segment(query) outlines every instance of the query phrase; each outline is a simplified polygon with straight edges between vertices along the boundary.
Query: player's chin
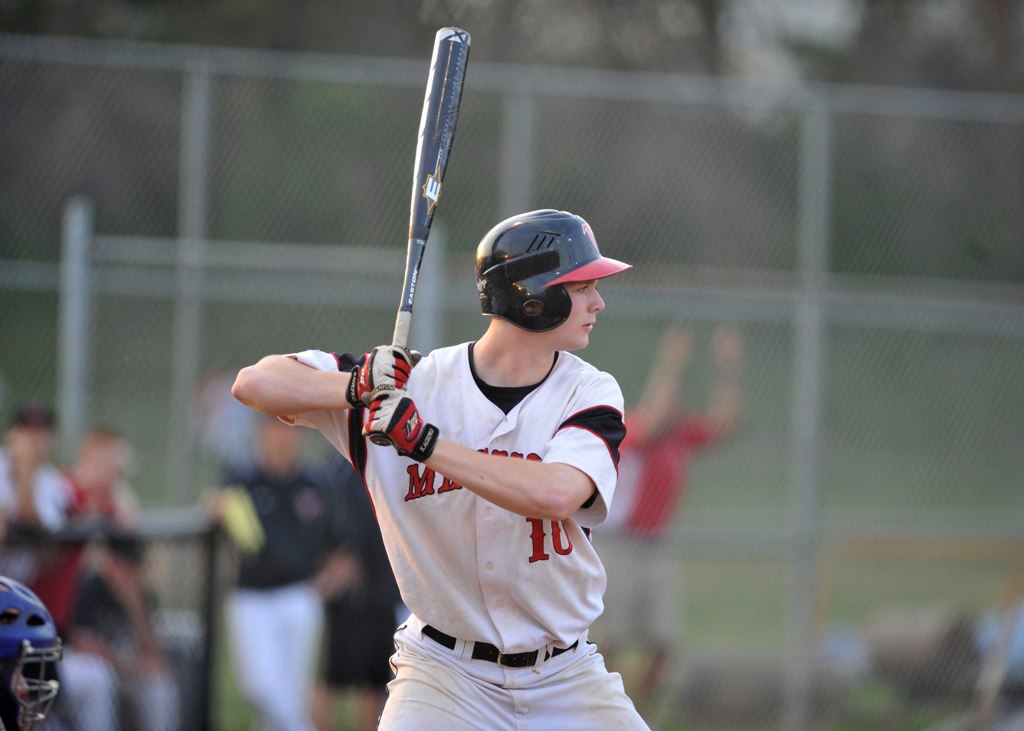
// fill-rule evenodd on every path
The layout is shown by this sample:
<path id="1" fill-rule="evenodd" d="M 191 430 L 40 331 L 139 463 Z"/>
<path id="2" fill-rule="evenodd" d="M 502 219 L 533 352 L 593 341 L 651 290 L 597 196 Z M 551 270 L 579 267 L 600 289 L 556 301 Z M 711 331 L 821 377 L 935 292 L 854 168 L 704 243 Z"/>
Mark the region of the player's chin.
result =
<path id="1" fill-rule="evenodd" d="M 584 349 L 589 345 L 590 333 L 588 329 L 582 329 L 582 331 L 571 338 L 571 342 L 567 343 L 564 350 L 568 351 L 572 351 Z"/>

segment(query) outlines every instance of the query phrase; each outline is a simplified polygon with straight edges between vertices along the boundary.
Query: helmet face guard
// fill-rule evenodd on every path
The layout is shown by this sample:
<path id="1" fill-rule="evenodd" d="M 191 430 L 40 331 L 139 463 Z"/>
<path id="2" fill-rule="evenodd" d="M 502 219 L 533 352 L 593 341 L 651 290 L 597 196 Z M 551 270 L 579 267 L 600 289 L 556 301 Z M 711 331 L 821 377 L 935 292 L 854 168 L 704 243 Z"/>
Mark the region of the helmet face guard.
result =
<path id="1" fill-rule="evenodd" d="M 51 615 L 35 594 L 21 583 L 5 577 L 0 577 L 0 714 L 8 729 L 27 731 L 40 727 L 59 693 L 59 683 L 55 678 L 56 663 L 62 658 L 62 648 Z"/>
<path id="2" fill-rule="evenodd" d="M 10 680 L 5 679 L 5 683 L 20 708 L 19 713 L 21 731 L 30 731 L 37 728 L 41 725 L 58 695 L 60 687 L 59 682 L 51 677 L 50 668 L 55 666 L 63 656 L 59 640 L 55 646 L 35 649 L 28 640 L 24 640 L 21 656 L 12 670 Z"/>
<path id="3" fill-rule="evenodd" d="M 500 223 L 485 235 L 478 247 L 476 260 L 477 284 L 482 313 L 499 317 L 531 332 L 542 332 L 556 328 L 568 318 L 573 303 L 563 285 L 567 282 L 600 279 L 628 269 L 629 265 L 601 255 L 590 227 L 582 218 L 568 212 L 544 209 L 515 216 Z"/>

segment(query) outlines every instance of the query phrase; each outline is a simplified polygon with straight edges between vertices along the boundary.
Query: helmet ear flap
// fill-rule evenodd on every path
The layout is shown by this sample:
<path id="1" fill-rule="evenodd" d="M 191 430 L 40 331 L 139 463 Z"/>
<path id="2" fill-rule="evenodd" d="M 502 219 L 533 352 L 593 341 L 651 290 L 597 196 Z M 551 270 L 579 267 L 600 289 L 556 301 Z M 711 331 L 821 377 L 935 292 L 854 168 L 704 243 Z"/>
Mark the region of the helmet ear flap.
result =
<path id="1" fill-rule="evenodd" d="M 544 309 L 544 305 L 539 299 L 530 299 L 523 302 L 522 309 L 524 314 L 531 317 L 535 317 L 543 314 Z"/>
<path id="2" fill-rule="evenodd" d="M 499 316 L 524 329 L 534 332 L 542 332 L 554 329 L 567 320 L 573 303 L 563 285 L 548 286 L 539 285 L 524 287 L 525 291 L 521 299 L 511 301 Z"/>
<path id="3" fill-rule="evenodd" d="M 501 263 L 486 270 L 477 282 L 482 314 L 496 316 L 529 331 L 541 332 L 553 329 L 563 323 L 567 318 L 571 309 L 571 299 L 562 285 L 547 285 L 550 276 L 547 272 L 521 279 L 517 277 L 529 263 L 523 258 Z"/>

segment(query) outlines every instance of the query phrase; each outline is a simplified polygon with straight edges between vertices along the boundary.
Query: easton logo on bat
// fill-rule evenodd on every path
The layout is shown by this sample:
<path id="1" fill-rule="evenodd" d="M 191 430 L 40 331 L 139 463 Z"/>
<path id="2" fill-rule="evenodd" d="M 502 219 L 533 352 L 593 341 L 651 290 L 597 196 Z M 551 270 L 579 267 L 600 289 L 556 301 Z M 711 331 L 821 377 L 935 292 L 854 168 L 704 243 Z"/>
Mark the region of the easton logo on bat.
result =
<path id="1" fill-rule="evenodd" d="M 428 214 L 437 206 L 441 191 L 442 186 L 440 164 L 439 160 L 434 172 L 427 175 L 426 180 L 422 187 L 423 191 L 423 197 L 427 199 L 428 203 Z"/>

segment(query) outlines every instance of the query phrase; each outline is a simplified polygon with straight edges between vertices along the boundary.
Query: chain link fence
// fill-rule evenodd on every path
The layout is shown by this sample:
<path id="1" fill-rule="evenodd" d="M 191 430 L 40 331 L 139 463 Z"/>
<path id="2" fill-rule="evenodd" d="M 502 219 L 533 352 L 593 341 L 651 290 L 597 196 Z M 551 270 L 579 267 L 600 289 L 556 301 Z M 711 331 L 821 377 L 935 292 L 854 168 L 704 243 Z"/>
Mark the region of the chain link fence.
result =
<path id="1" fill-rule="evenodd" d="M 656 713 L 663 728 L 936 728 L 998 712 L 1024 680 L 1008 639 L 986 645 L 984 628 L 1020 600 L 1024 509 L 1024 211 L 1024 98 L 963 93 L 811 86 L 776 91 L 705 78 L 475 64 L 470 62 L 455 144 L 418 294 L 412 345 L 420 350 L 473 338 L 483 329 L 474 293 L 472 253 L 480 236 L 502 217 L 531 208 L 558 207 L 587 217 L 605 254 L 634 263 L 634 271 L 601 285 L 608 305 L 585 357 L 617 377 L 630 404 L 640 397 L 660 333 L 674 321 L 692 326 L 694 350 L 684 389 L 693 408 L 703 408 L 714 376 L 710 342 L 717 325 L 736 322 L 743 334 L 742 420 L 727 443 L 694 457 L 670 542 L 686 597 L 677 609 L 687 645 Z M 147 506 L 188 506 L 215 477 L 215 464 L 239 430 L 218 431 L 209 406 L 225 396 L 225 377 L 264 354 L 312 347 L 363 352 L 391 332 L 405 253 L 408 198 L 426 61 L 334 57 L 0 36 L 0 323 L 0 369 L 7 411 L 16 396 L 41 395 L 58 404 L 64 458 L 87 422 L 109 421 L 131 435 L 141 457 L 136 483 Z"/>

